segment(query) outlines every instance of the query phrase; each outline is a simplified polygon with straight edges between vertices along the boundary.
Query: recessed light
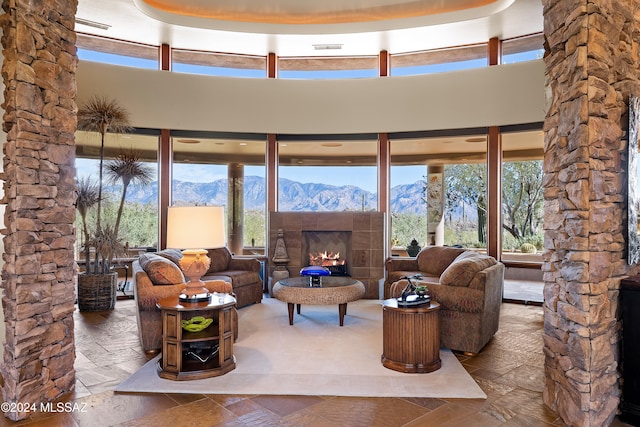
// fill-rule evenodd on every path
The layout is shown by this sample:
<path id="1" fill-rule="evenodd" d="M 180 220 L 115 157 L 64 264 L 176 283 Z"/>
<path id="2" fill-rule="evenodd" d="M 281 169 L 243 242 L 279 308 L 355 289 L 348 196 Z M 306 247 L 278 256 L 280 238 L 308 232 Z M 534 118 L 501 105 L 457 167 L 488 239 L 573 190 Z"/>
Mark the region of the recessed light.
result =
<path id="1" fill-rule="evenodd" d="M 240 146 L 246 146 L 249 144 L 242 142 L 244 143 L 239 143 Z"/>
<path id="2" fill-rule="evenodd" d="M 178 139 L 177 142 L 185 144 L 197 144 L 201 142 L 200 140 L 190 139 Z"/>
<path id="3" fill-rule="evenodd" d="M 471 138 L 465 139 L 466 142 L 475 143 L 482 142 L 486 142 L 486 137 L 473 137 Z"/>

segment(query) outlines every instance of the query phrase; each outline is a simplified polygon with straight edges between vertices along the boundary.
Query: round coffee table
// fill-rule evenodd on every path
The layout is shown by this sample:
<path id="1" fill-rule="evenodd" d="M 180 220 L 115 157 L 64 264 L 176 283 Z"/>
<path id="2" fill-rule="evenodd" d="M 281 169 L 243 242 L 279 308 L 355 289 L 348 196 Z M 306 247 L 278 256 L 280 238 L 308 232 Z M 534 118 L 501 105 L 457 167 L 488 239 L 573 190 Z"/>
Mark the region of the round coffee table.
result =
<path id="1" fill-rule="evenodd" d="M 300 313 L 302 304 L 315 305 L 326 305 L 339 304 L 339 320 L 340 326 L 343 326 L 348 303 L 362 298 L 366 292 L 363 283 L 350 277 L 322 277 L 321 286 L 311 286 L 309 277 L 297 277 L 280 280 L 273 286 L 272 293 L 275 298 L 288 304 L 289 324 L 293 326 L 294 306 L 295 304 L 299 315 Z"/>

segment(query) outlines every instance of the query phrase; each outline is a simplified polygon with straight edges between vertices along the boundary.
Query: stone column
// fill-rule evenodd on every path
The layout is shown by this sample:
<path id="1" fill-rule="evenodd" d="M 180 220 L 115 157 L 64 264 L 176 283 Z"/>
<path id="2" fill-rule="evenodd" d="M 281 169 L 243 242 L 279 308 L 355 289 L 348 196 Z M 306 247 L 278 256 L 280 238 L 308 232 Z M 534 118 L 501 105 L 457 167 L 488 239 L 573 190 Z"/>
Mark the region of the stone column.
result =
<path id="1" fill-rule="evenodd" d="M 444 207 L 445 203 L 444 190 L 444 166 L 440 165 L 428 165 L 427 188 L 427 200 L 428 240 L 425 245 L 433 245 L 440 246 L 444 245 Z"/>
<path id="2" fill-rule="evenodd" d="M 244 165 L 236 163 L 232 163 L 228 165 L 228 209 L 227 207 L 228 218 L 227 222 L 228 226 L 228 244 L 230 251 L 238 255 L 243 255 L 243 250 L 244 244 L 243 240 L 244 236 L 243 230 L 244 212 Z"/>
<path id="3" fill-rule="evenodd" d="M 8 134 L 3 149 L 3 174 L 5 195 L 2 201 L 6 205 L 4 237 L 4 265 L 2 269 L 3 304 L 7 339 L 4 350 L 2 401 L 25 404 L 51 401 L 72 390 L 75 384 L 74 361 L 75 357 L 73 316 L 75 296 L 74 226 L 75 206 L 74 132 L 76 128 L 75 77 L 77 62 L 75 47 L 74 18 L 77 7 L 76 0 L 43 0 L 36 2 L 3 0 L 2 6 L 5 13 L 0 17 L 4 57 L 2 72 L 5 87 L 3 129 Z M 12 420 L 25 419 L 30 412 L 4 412 Z"/>
<path id="4" fill-rule="evenodd" d="M 629 95 L 640 95 L 639 72 L 640 9 L 636 0 L 590 1 L 543 0 L 546 48 L 545 60 L 549 99 L 545 128 L 544 187 L 545 204 L 544 305 L 545 403 L 558 413 L 567 424 L 575 426 L 604 426 L 610 424 L 616 413 L 620 398 L 618 371 L 619 326 L 616 319 L 620 278 L 628 273 L 626 264 L 624 215 L 626 203 L 623 130 L 627 129 L 626 111 Z"/>

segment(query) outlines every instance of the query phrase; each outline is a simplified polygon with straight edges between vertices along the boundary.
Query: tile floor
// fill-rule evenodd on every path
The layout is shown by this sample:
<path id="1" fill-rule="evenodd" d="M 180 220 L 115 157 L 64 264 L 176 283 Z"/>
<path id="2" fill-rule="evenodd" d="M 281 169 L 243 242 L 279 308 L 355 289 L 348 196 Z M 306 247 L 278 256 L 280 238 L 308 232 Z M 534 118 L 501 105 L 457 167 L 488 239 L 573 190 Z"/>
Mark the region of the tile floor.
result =
<path id="1" fill-rule="evenodd" d="M 542 403 L 543 378 L 542 307 L 507 303 L 502 305 L 500 330 L 479 356 L 474 357 L 458 356 L 465 367 L 488 395 L 488 399 L 363 398 L 319 396 L 133 394 L 113 393 L 114 387 L 149 360 L 139 347 L 134 300 L 119 300 L 114 311 L 107 313 L 75 313 L 75 321 L 77 388 L 65 401 L 79 412 L 67 413 L 37 413 L 30 419 L 15 423 L 0 417 L 0 427 L 21 425 L 36 426 L 92 427 L 113 426 L 282 426 L 337 427 L 360 426 L 364 427 L 423 426 L 449 427 L 454 426 L 561 426 L 566 425 Z M 618 427 L 626 425 L 615 419 L 613 426 Z"/>

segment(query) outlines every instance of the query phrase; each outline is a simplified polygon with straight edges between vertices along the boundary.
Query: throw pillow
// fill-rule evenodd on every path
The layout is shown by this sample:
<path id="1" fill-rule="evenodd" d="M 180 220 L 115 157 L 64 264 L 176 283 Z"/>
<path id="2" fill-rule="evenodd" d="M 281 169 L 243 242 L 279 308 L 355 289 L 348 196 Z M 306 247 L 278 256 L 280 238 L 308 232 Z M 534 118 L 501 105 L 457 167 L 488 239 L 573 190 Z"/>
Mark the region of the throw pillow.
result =
<path id="1" fill-rule="evenodd" d="M 210 274 L 226 270 L 230 260 L 232 256 L 227 247 L 221 247 L 223 248 L 208 249 L 208 255 L 211 260 L 210 266 L 206 274 Z"/>
<path id="2" fill-rule="evenodd" d="M 179 267 L 173 262 L 168 259 L 156 254 L 150 253 L 152 254 L 144 254 L 140 255 L 139 260 L 140 265 L 154 285 L 170 285 L 184 283 L 185 279 L 183 274 Z"/>
<path id="3" fill-rule="evenodd" d="M 454 286 L 467 287 L 473 278 L 478 272 L 497 263 L 494 258 L 487 256 L 476 254 L 461 256 L 452 262 L 445 270 L 440 277 L 440 284 L 445 285 Z"/>
<path id="4" fill-rule="evenodd" d="M 173 262 L 177 265 L 179 266 L 180 260 L 181 260 L 183 256 L 181 251 L 176 249 L 165 249 L 158 252 L 156 252 L 156 254 L 165 258 Z"/>

